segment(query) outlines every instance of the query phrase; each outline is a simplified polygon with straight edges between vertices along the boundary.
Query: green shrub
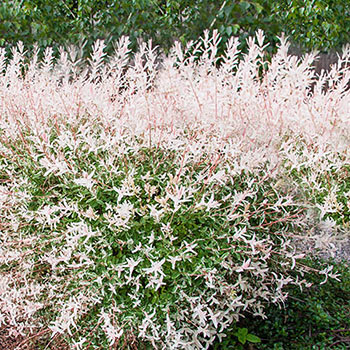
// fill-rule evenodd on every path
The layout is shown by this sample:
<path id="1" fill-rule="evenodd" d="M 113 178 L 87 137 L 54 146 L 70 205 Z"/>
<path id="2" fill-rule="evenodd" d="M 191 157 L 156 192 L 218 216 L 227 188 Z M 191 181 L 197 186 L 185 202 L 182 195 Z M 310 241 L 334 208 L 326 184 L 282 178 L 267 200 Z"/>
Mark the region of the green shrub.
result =
<path id="1" fill-rule="evenodd" d="M 324 50 L 338 49 L 349 41 L 349 3 L 339 0 L 333 0 L 332 2 L 311 0 L 303 1 L 273 1 L 269 0 L 241 1 L 226 0 L 221 2 L 205 0 L 185 1 L 172 0 L 164 1 L 158 0 L 146 1 L 142 0 L 124 1 L 110 0 L 106 1 L 80 0 L 70 1 L 42 0 L 4 0 L 0 6 L 0 45 L 7 43 L 13 44 L 20 40 L 24 42 L 26 47 L 38 43 L 39 47 L 44 48 L 49 45 L 78 44 L 86 39 L 88 49 L 98 39 L 106 39 L 109 43 L 107 52 L 112 53 L 112 41 L 123 35 L 130 36 L 134 50 L 137 46 L 137 39 L 151 39 L 167 51 L 175 39 L 185 43 L 191 40 L 196 40 L 207 29 L 217 29 L 223 38 L 219 48 L 221 54 L 229 38 L 233 35 L 240 37 L 242 48 L 247 49 L 245 39 L 260 29 L 264 30 L 273 51 L 278 43 L 277 36 L 284 32 L 296 43 L 304 49 L 310 50 L 317 48 Z"/>

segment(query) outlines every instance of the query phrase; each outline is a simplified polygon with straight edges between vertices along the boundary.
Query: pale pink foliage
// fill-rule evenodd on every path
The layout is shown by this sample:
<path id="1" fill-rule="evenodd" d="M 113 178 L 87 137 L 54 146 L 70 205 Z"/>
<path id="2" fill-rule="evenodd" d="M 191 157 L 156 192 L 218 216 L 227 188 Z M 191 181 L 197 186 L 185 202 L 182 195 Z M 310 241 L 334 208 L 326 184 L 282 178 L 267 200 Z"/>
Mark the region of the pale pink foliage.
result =
<path id="1" fill-rule="evenodd" d="M 175 212 L 193 197 L 201 183 L 226 183 L 243 170 L 257 172 L 265 165 L 270 178 L 278 178 L 287 169 L 297 169 L 306 166 L 314 170 L 302 179 L 312 188 L 318 189 L 318 175 L 331 168 L 336 171 L 350 162 L 350 93 L 347 89 L 350 73 L 348 48 L 330 72 L 324 72 L 317 81 L 312 63 L 317 54 L 305 55 L 301 60 L 288 55 L 288 42 L 282 37 L 279 49 L 270 62 L 265 61 L 263 32 L 257 32 L 257 40 L 249 38 L 249 51 L 239 60 L 238 39 L 230 38 L 224 57 L 217 57 L 218 33 L 206 33 L 199 43 L 190 43 L 184 48 L 176 42 L 170 54 L 159 63 L 156 49 L 151 42 L 143 43 L 131 61 L 127 37 L 118 42 L 114 56 L 106 58 L 103 41 L 96 41 L 87 67 L 78 57 L 77 51 L 66 52 L 62 49 L 56 62 L 50 47 L 45 51 L 43 60 L 38 63 L 38 51 L 34 51 L 29 64 L 25 64 L 26 53 L 21 42 L 12 51 L 12 59 L 7 63 L 4 49 L 0 49 L 0 157 L 20 157 L 19 142 L 36 160 L 38 153 L 43 154 L 38 163 L 49 174 L 72 174 L 76 182 L 93 192 L 98 181 L 92 173 L 81 172 L 70 165 L 62 152 L 54 158 L 52 150 L 67 148 L 72 152 L 98 153 L 100 149 L 111 153 L 103 165 L 111 171 L 118 171 L 113 162 L 114 157 L 132 150 L 154 146 L 178 152 L 178 161 L 183 171 L 190 162 L 199 161 L 203 152 L 210 156 L 212 167 L 223 166 L 218 172 L 205 171 L 187 185 L 180 185 L 186 179 L 185 170 L 175 176 L 164 174 L 164 180 L 167 184 L 165 197 L 157 198 L 158 204 L 142 209 L 158 221 L 166 210 Z M 78 212 L 82 221 L 68 226 L 65 232 L 57 233 L 57 241 L 65 240 L 66 248 L 40 257 L 41 262 L 49 263 L 53 269 L 72 269 L 93 264 L 86 254 L 79 252 L 79 261 L 71 265 L 70 260 L 82 238 L 84 242 L 101 234 L 87 226 L 83 219 L 97 216 L 91 208 L 81 212 L 75 203 L 62 202 L 52 207 L 46 206 L 33 213 L 27 210 L 26 203 L 31 195 L 19 190 L 24 180 L 14 175 L 2 164 L 1 172 L 7 172 L 11 180 L 0 186 L 0 214 L 1 265 L 20 261 L 22 276 L 0 273 L 0 322 L 13 326 L 21 333 L 36 326 L 31 317 L 42 305 L 41 294 L 44 290 L 60 301 L 57 319 L 49 326 L 53 333 L 73 332 L 78 319 L 86 310 L 86 303 L 99 303 L 97 295 L 82 295 L 65 298 L 53 279 L 48 286 L 28 280 L 34 262 L 26 258 L 21 247 L 40 245 L 38 236 L 22 239 L 18 226 L 35 219 L 40 225 L 48 225 L 54 230 L 63 216 L 71 212 Z M 238 228 L 230 240 L 246 244 L 250 249 L 244 264 L 226 267 L 240 274 L 238 281 L 232 286 L 223 285 L 212 269 L 205 274 L 207 288 L 213 291 L 210 300 L 183 294 L 182 298 L 192 306 L 180 311 L 179 321 L 190 319 L 197 331 L 190 328 L 177 329 L 172 318 L 166 318 L 166 332 L 154 321 L 155 313 L 147 313 L 138 329 L 139 336 L 152 342 L 165 341 L 174 348 L 202 348 L 209 345 L 216 334 L 221 332 L 246 309 L 263 316 L 262 299 L 282 303 L 286 297 L 282 287 L 292 280 L 268 271 L 266 260 L 274 254 L 268 237 L 260 241 Z M 114 207 L 110 206 L 104 216 L 109 227 L 116 230 L 126 230 L 135 210 L 132 204 L 120 199 L 139 193 L 131 172 L 120 188 L 112 189 L 120 196 Z M 156 290 L 164 284 L 162 266 L 166 260 L 154 258 L 144 271 L 149 277 L 148 284 Z M 123 333 L 122 325 L 112 323 L 112 313 L 107 310 L 100 314 L 100 321 L 112 346 Z M 234 192 L 228 196 L 232 210 L 227 220 L 232 221 L 237 217 L 236 208 L 244 205 L 255 192 L 249 187 L 243 192 Z M 135 283 L 135 294 L 140 287 L 134 270 L 140 262 L 137 258 L 117 267 L 118 276 L 125 276 L 125 284 Z M 177 256 L 168 257 L 172 266 L 196 254 L 196 242 L 184 241 Z M 256 290 L 243 275 L 244 271 L 277 284 L 272 293 L 265 284 Z M 333 188 L 320 207 L 321 217 L 338 209 Z M 212 193 L 204 193 L 197 205 L 209 212 L 219 206 Z M 285 254 L 293 269 L 300 255 L 289 249 L 292 243 L 281 240 L 280 254 Z M 291 198 L 283 195 L 272 209 L 281 210 L 290 203 Z M 149 245 L 135 247 L 135 251 L 152 251 L 155 238 L 150 232 Z M 161 228 L 164 235 L 173 241 L 171 222 Z M 242 300 L 241 291 L 249 291 L 251 299 Z M 332 277 L 331 268 L 322 271 L 326 278 Z M 156 189 L 148 184 L 147 193 L 155 193 Z M 57 135 L 55 142 L 49 141 L 53 130 Z M 218 294 L 229 296 L 223 301 L 219 301 Z M 262 63 L 267 65 L 261 75 L 259 71 Z M 331 87 L 326 91 L 322 88 L 326 83 Z M 253 258 L 258 254 L 262 254 L 260 261 Z M 314 91 L 309 90 L 315 82 Z"/>

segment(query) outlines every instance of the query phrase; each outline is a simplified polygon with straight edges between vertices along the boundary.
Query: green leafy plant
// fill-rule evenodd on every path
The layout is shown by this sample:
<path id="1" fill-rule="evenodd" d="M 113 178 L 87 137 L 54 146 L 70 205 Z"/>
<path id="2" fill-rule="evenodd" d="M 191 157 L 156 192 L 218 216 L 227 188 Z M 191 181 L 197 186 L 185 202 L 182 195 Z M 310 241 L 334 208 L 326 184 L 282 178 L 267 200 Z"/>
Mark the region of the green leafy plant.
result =
<path id="1" fill-rule="evenodd" d="M 137 48 L 137 40 L 141 38 L 146 41 L 152 38 L 154 43 L 160 45 L 167 53 L 175 39 L 184 44 L 201 36 L 206 29 L 212 30 L 216 29 L 221 35 L 222 40 L 218 48 L 222 54 L 229 39 L 233 35 L 240 38 L 242 48 L 247 49 L 246 39 L 260 29 L 264 30 L 270 45 L 270 52 L 274 51 L 278 42 L 277 36 L 284 32 L 303 49 L 311 50 L 317 48 L 323 50 L 339 49 L 349 41 L 349 31 L 350 23 L 346 14 L 350 11 L 348 3 L 340 0 L 335 0 L 331 3 L 313 0 L 303 1 L 273 1 L 269 0 L 241 1 L 225 0 L 221 1 L 195 0 L 180 1 L 176 0 L 163 1 L 159 0 L 145 1 L 141 0 L 125 1 L 110 0 L 106 1 L 80 0 L 58 2 L 54 0 L 18 0 L 14 1 L 4 0 L 0 6 L 0 28 L 1 38 L 0 45 L 12 44 L 20 40 L 28 47 L 37 42 L 42 49 L 49 45 L 54 46 L 85 43 L 88 48 L 99 38 L 108 41 L 108 52 L 113 53 L 113 41 L 123 35 L 130 36 L 133 49 Z"/>
<path id="2" fill-rule="evenodd" d="M 290 286 L 288 287 L 289 297 L 284 308 L 280 308 L 272 306 L 268 307 L 266 311 L 267 319 L 263 322 L 250 317 L 242 321 L 251 327 L 249 328 L 261 337 L 262 341 L 256 349 L 304 349 L 308 348 L 313 349 L 319 348 L 324 349 L 330 348 L 339 349 L 346 349 L 349 344 L 348 334 L 349 326 L 349 321 L 348 317 L 350 305 L 349 272 L 348 262 L 334 262 L 335 270 L 341 275 L 341 281 L 333 280 L 324 285 L 319 285 L 320 279 L 316 274 L 310 280 L 315 284 L 308 289 L 304 290 Z M 316 268 L 323 261 L 312 259 L 302 262 L 309 266 Z"/>
<path id="3" fill-rule="evenodd" d="M 246 328 L 238 328 L 238 329 L 234 334 L 238 339 L 239 342 L 244 345 L 247 341 L 253 343 L 259 343 L 261 342 L 260 338 L 252 334 L 248 333 L 248 329 Z"/>

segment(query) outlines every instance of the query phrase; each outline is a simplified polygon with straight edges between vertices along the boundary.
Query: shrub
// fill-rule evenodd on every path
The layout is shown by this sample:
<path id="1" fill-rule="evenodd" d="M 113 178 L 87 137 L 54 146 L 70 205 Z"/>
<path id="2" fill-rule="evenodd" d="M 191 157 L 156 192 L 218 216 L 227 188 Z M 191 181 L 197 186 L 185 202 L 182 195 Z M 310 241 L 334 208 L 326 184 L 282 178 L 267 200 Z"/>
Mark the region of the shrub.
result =
<path id="1" fill-rule="evenodd" d="M 292 241 L 294 231 L 305 226 L 306 209 L 311 205 L 300 182 L 315 173 L 316 191 L 323 192 L 322 170 L 341 173 L 349 159 L 347 106 L 349 95 L 344 90 L 344 80 L 348 79 L 348 69 L 340 68 L 322 79 L 336 82 L 325 94 L 317 84 L 313 95 L 308 95 L 314 76 L 311 54 L 300 61 L 287 55 L 287 43 L 282 39 L 279 51 L 269 64 L 264 59 L 264 37 L 262 32 L 257 32 L 257 42 L 249 40 L 249 53 L 238 60 L 238 41 L 232 38 L 223 57 L 216 57 L 219 36 L 206 34 L 198 43 L 189 43 L 184 49 L 177 43 L 158 69 L 156 49 L 143 43 L 129 66 L 128 40 L 122 37 L 112 58 L 105 57 L 103 41 L 96 41 L 88 67 L 74 60 L 74 55 L 62 51 L 59 60 L 53 61 L 52 50 L 47 49 L 43 61 L 39 62 L 35 51 L 28 64 L 22 44 L 13 50 L 13 58 L 7 64 L 5 50 L 1 51 L 1 76 L 0 163 L 1 189 L 0 320 L 16 334 L 49 334 L 52 338 L 63 334 L 74 348 L 92 347 L 147 348 L 151 347 L 191 349 L 206 348 L 216 339 L 222 340 L 227 329 L 246 313 L 265 318 L 264 307 L 270 303 L 284 303 L 287 297 L 286 286 L 292 284 L 301 288 L 310 285 L 303 275 L 310 269 L 297 261 L 303 256 L 295 250 Z M 317 271 L 326 279 L 337 277 L 330 266 L 324 266 Z M 296 186 L 284 182 L 289 173 L 295 180 Z M 333 213 L 325 205 L 324 213 Z"/>
<path id="2" fill-rule="evenodd" d="M 171 47 L 174 40 L 179 40 L 183 43 L 197 39 L 207 28 L 218 30 L 222 38 L 219 49 L 221 53 L 232 34 L 240 37 L 242 48 L 247 48 L 245 39 L 259 29 L 265 30 L 270 45 L 269 49 L 275 50 L 277 42 L 276 37 L 284 32 L 303 49 L 311 50 L 316 48 L 327 51 L 340 48 L 349 42 L 349 4 L 341 0 L 333 0 L 331 5 L 326 1 L 302 0 L 292 1 L 282 0 L 277 2 L 269 0 L 240 1 L 178 0 L 154 0 L 150 1 L 138 0 L 107 0 L 103 1 L 85 0 L 67 0 L 60 2 L 53 0 L 3 0 L 0 5 L 1 31 L 0 45 L 17 43 L 21 39 L 27 47 L 37 42 L 41 48 L 51 45 L 57 47 L 63 44 L 76 44 L 86 41 L 89 48 L 96 39 L 105 39 L 108 43 L 108 52 L 113 49 L 113 40 L 127 34 L 131 40 L 133 48 L 137 48 L 137 40 L 141 38 L 145 40 L 151 39 L 166 51 Z"/>

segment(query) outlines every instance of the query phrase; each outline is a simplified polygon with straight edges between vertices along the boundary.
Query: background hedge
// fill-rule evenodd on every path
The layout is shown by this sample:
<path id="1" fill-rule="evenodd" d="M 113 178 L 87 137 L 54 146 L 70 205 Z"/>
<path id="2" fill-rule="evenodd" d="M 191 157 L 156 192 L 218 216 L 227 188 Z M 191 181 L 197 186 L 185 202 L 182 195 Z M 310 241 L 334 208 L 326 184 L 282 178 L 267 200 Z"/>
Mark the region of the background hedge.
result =
<path id="1" fill-rule="evenodd" d="M 314 0 L 282 0 L 278 1 L 266 0 L 243 1 L 225 0 L 218 1 L 206 0 L 40 0 L 2 0 L 0 7 L 0 46 L 8 45 L 21 40 L 27 47 L 36 43 L 41 47 L 59 44 L 80 44 L 85 41 L 88 48 L 97 39 L 104 39 L 108 41 L 108 50 L 112 50 L 112 42 L 122 35 L 130 36 L 134 49 L 137 45 L 137 38 L 151 39 L 167 51 L 175 39 L 185 42 L 199 37 L 205 29 L 218 29 L 223 38 L 220 48 L 224 48 L 225 41 L 232 35 L 239 36 L 243 39 L 251 35 L 259 28 L 264 30 L 268 41 L 272 43 L 270 50 L 273 50 L 277 41 L 276 36 L 284 32 L 302 49 L 319 49 L 323 51 L 338 49 L 349 41 L 350 25 L 350 3 L 339 0 L 318 1 Z"/>

